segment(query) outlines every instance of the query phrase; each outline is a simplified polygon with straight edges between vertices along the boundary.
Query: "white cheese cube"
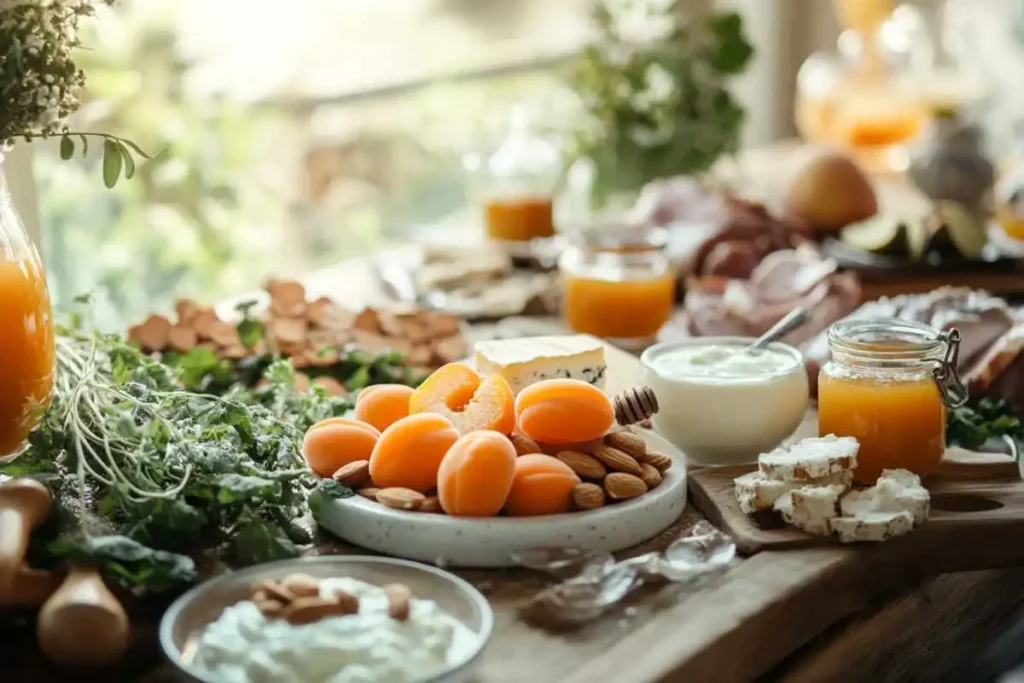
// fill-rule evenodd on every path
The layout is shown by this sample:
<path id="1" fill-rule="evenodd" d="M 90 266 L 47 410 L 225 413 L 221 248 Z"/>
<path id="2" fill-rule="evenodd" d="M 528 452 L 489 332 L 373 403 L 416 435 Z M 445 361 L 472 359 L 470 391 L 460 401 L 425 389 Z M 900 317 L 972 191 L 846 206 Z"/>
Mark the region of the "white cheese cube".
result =
<path id="1" fill-rule="evenodd" d="M 501 376 L 509 383 L 515 393 L 536 382 L 547 379 L 562 378 L 582 380 L 603 389 L 607 368 L 603 343 L 592 337 L 579 335 L 537 337 L 479 342 L 475 346 L 474 364 L 481 376 Z"/>
<path id="2" fill-rule="evenodd" d="M 831 434 L 823 437 L 807 438 L 793 444 L 781 447 L 759 456 L 759 470 L 768 477 L 780 481 L 805 481 L 827 476 L 843 471 L 855 469 L 857 464 L 856 456 L 859 450 L 859 443 L 853 437 L 839 437 Z"/>
<path id="3" fill-rule="evenodd" d="M 805 486 L 785 493 L 774 503 L 774 509 L 778 511 L 786 522 L 809 533 L 820 535 L 829 535 L 832 531 L 831 520 L 837 516 L 837 504 L 840 497 L 847 489 L 841 485 L 827 485 L 825 486 Z"/>
<path id="4" fill-rule="evenodd" d="M 771 509 L 777 500 L 785 494 L 803 486 L 817 486 L 840 485 L 847 491 L 852 484 L 852 471 L 847 470 L 809 481 L 779 481 L 768 477 L 758 470 L 738 477 L 734 481 L 734 490 L 741 510 L 747 515 L 757 511 Z"/>

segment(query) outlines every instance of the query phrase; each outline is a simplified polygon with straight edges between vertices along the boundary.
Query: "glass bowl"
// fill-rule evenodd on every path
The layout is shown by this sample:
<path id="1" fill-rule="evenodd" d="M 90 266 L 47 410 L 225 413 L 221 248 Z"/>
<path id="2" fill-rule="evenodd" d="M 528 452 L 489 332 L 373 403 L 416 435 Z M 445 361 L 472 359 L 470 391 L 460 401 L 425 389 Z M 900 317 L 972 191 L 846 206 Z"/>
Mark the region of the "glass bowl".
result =
<path id="1" fill-rule="evenodd" d="M 493 628 L 493 613 L 486 598 L 470 584 L 457 576 L 431 566 L 398 559 L 364 556 L 329 556 L 287 560 L 264 564 L 225 574 L 197 586 L 176 600 L 162 617 L 159 633 L 161 649 L 174 668 L 176 679 L 185 683 L 220 683 L 202 675 L 190 666 L 199 634 L 228 607 L 251 596 L 251 583 L 265 579 L 276 580 L 297 572 L 320 578 L 349 577 L 374 585 L 402 583 L 410 588 L 414 596 L 432 600 L 466 626 L 476 637 L 475 647 L 467 649 L 463 657 L 435 676 L 423 679 L 423 683 L 469 683 Z"/>

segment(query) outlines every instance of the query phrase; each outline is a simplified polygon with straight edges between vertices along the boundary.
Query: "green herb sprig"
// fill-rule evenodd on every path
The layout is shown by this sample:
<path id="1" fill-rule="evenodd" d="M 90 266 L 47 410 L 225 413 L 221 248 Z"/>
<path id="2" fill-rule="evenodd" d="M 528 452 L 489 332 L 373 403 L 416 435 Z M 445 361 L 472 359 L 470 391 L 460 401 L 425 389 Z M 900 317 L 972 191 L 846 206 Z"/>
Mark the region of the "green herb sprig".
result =
<path id="1" fill-rule="evenodd" d="M 237 382 L 218 386 L 219 394 L 182 388 L 181 377 L 188 374 L 187 364 L 167 365 L 115 337 L 87 330 L 79 317 L 75 325 L 60 329 L 57 338 L 58 373 L 52 399 L 24 454 L 0 466 L 0 475 L 34 477 L 49 485 L 57 505 L 48 522 L 33 534 L 29 560 L 33 566 L 51 566 L 65 561 L 99 566 L 108 578 L 135 592 L 159 591 L 196 578 L 196 560 L 230 566 L 243 566 L 297 555 L 299 547 L 313 540 L 305 521 L 308 492 L 321 488 L 319 498 L 353 495 L 341 485 L 322 487 L 308 471 L 300 454 L 304 432 L 317 421 L 347 413 L 354 405 L 349 397 L 330 397 L 316 385 L 306 392 L 295 391 L 295 375 L 288 360 L 271 360 L 260 373 L 260 388 Z M 366 369 L 356 383 L 371 382 L 380 359 L 364 358 Z M 191 377 L 212 387 L 206 371 Z M 383 367 L 401 363 L 389 357 Z"/>

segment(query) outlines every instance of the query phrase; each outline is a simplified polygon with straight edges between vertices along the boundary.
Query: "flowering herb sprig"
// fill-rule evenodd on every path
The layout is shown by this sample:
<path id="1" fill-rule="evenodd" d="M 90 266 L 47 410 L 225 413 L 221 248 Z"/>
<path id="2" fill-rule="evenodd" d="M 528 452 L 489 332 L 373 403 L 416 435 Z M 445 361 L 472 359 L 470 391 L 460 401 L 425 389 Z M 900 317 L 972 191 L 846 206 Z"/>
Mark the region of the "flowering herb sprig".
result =
<path id="1" fill-rule="evenodd" d="M 36 138 L 60 137 L 60 154 L 63 159 L 71 159 L 79 146 L 84 157 L 88 152 L 90 137 L 103 147 L 103 180 L 107 187 L 113 187 L 121 176 L 130 178 L 135 174 L 136 156 L 148 159 L 149 155 L 132 142 L 114 135 L 70 130 L 65 120 L 80 107 L 86 74 L 74 62 L 74 52 L 81 44 L 78 32 L 80 19 L 94 15 L 96 4 L 110 5 L 115 0 L 0 0 L 0 82 L 0 151 L 20 138 L 30 142 Z"/>

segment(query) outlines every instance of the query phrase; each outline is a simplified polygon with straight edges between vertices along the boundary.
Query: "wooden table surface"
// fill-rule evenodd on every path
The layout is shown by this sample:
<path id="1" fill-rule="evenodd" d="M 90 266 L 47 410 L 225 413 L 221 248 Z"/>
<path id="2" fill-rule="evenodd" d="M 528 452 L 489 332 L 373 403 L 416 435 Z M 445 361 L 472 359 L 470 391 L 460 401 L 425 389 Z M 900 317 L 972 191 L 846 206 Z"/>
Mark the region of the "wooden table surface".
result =
<path id="1" fill-rule="evenodd" d="M 553 634 L 531 627 L 517 617 L 517 606 L 547 584 L 544 577 L 524 570 L 456 571 L 487 594 L 496 615 L 495 630 L 482 662 L 480 683 L 645 683 L 682 681 L 721 682 L 765 680 L 804 681 L 944 681 L 946 673 L 965 664 L 1001 629 L 1024 612 L 1024 593 L 1017 588 L 1024 577 L 1024 568 L 927 577 L 934 568 L 920 567 L 893 577 L 891 568 L 876 566 L 863 548 L 836 547 L 759 553 L 696 585 L 674 585 L 643 591 L 628 605 L 573 633 Z M 128 665 L 121 671 L 90 677 L 61 674 L 41 664 L 31 653 L 31 632 L 0 634 L 16 656 L 0 662 L 0 681 L 134 681 L 138 683 L 168 683 L 174 680 L 170 667 L 160 665 L 153 641 L 157 610 L 150 618 L 135 619 L 137 641 Z M 622 351 L 610 350 L 609 391 L 636 384 L 637 359 Z M 633 554 L 664 546 L 701 517 L 690 507 L 669 531 L 623 555 Z M 360 554 L 366 552 L 331 538 L 322 538 L 310 552 L 316 554 Z M 950 549 L 951 566 L 955 565 L 955 549 Z"/>
<path id="2" fill-rule="evenodd" d="M 496 613 L 495 633 L 484 657 L 480 683 L 671 683 L 723 683 L 761 680 L 836 683 L 866 681 L 879 683 L 981 681 L 969 667 L 981 651 L 1011 624 L 1024 617 L 1023 567 L 933 576 L 935 568 L 919 567 L 893 576 L 888 568 L 875 566 L 853 547 L 762 552 L 695 586 L 671 586 L 641 592 L 627 607 L 574 633 L 553 635 L 525 625 L 516 615 L 517 605 L 545 585 L 544 577 L 520 570 L 458 572 L 486 593 Z M 125 669 L 89 677 L 57 672 L 40 663 L 29 630 L 0 622 L 1 683 L 86 681 L 160 683 L 173 680 L 167 667 L 159 665 L 153 630 L 157 609 L 153 616 L 135 620 L 137 642 Z M 358 259 L 306 278 L 310 296 L 333 296 L 351 306 L 378 304 L 383 299 L 366 262 Z M 632 553 L 663 546 L 701 517 L 690 507 L 672 529 Z M 325 537 L 310 552 L 322 554 L 355 554 L 361 550 Z M 537 321 L 535 333 L 558 327 L 556 321 Z M 628 370 L 612 381 L 627 386 L 634 381 Z M 616 367 L 635 367 L 635 360 L 618 355 Z M 884 582 L 877 579 L 882 571 L 891 573 Z"/>

